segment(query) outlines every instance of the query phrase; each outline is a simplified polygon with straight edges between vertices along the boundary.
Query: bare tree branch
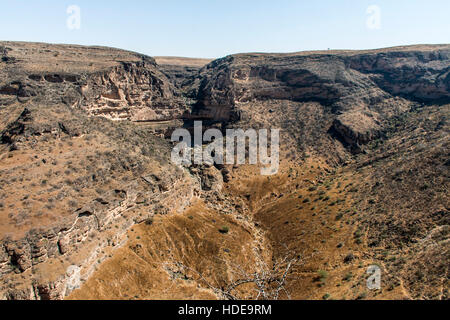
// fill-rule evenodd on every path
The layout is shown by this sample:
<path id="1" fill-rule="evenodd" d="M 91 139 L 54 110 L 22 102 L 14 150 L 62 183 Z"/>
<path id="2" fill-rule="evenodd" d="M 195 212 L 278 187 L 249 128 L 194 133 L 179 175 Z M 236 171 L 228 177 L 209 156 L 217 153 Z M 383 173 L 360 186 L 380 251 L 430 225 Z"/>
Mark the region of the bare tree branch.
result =
<path id="1" fill-rule="evenodd" d="M 300 260 L 300 256 L 293 258 L 288 255 L 269 266 L 267 262 L 262 259 L 259 254 L 256 254 L 255 270 L 251 273 L 247 272 L 242 266 L 218 258 L 219 261 L 228 265 L 231 272 L 231 278 L 226 286 L 221 287 L 218 284 L 214 285 L 209 281 L 198 271 L 180 262 L 171 262 L 175 267 L 183 270 L 187 270 L 195 274 L 201 282 L 223 299 L 234 300 L 243 299 L 242 294 L 238 289 L 245 284 L 252 284 L 256 287 L 252 289 L 255 293 L 250 299 L 261 300 L 278 300 L 282 291 L 288 299 L 292 299 L 286 287 L 286 283 L 291 273 L 294 266 L 298 264 Z"/>

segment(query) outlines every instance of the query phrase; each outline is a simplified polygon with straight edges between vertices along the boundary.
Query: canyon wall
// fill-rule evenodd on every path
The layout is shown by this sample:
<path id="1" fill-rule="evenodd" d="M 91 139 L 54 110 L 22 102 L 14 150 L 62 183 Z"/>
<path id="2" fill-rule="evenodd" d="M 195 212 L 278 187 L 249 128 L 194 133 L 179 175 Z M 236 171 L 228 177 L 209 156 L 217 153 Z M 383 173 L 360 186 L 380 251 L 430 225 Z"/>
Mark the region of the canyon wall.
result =
<path id="1" fill-rule="evenodd" d="M 358 52 L 339 51 L 281 54 L 237 54 L 213 61 L 203 67 L 158 66 L 153 58 L 119 49 L 12 42 L 0 42 L 0 240 L 0 299 L 63 299 L 72 289 L 70 284 L 74 265 L 81 270 L 81 281 L 85 281 L 112 252 L 126 242 L 127 231 L 137 223 L 150 223 L 155 215 L 177 214 L 189 206 L 194 198 L 201 195 L 220 212 L 227 201 L 220 192 L 223 182 L 230 181 L 229 168 L 178 168 L 170 162 L 171 143 L 154 135 L 152 124 L 175 120 L 184 121 L 187 128 L 193 118 L 223 124 L 222 128 L 237 125 L 282 128 L 287 137 L 293 139 L 294 154 L 303 156 L 306 151 L 315 150 L 321 157 L 334 159 L 333 165 L 341 164 L 355 153 L 365 152 L 364 146 L 385 134 L 391 120 L 417 107 L 450 102 L 450 46 L 417 46 Z M 237 211 L 231 204 L 226 210 Z"/>
<path id="2" fill-rule="evenodd" d="M 377 137 L 386 120 L 407 110 L 411 103 L 426 103 L 440 101 L 444 103 L 450 101 L 450 49 L 448 45 L 440 46 L 413 46 L 363 52 L 359 51 L 337 51 L 284 54 L 244 54 L 232 55 L 208 64 L 191 83 L 191 87 L 196 91 L 197 103 L 194 109 L 194 114 L 206 119 L 226 122 L 239 120 L 243 116 L 241 105 L 253 101 L 278 101 L 315 102 L 320 103 L 333 121 L 329 132 L 353 149 Z M 246 117 L 252 118 L 252 113 Z"/>

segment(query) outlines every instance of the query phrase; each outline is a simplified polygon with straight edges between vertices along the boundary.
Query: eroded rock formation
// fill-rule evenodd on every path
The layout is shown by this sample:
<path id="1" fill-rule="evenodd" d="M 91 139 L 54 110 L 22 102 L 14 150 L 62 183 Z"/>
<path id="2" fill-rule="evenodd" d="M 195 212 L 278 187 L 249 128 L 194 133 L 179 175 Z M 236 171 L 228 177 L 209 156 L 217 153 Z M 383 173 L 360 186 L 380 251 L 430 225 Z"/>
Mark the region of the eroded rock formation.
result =
<path id="1" fill-rule="evenodd" d="M 4 54 L 8 57 L 2 64 L 2 72 L 0 76 L 0 98 L 3 105 L 11 104 L 17 101 L 26 102 L 28 98 L 38 96 L 36 100 L 54 103 L 63 103 L 86 110 L 91 115 L 102 116 L 112 120 L 153 121 L 169 120 L 180 118 L 185 111 L 186 107 L 172 84 L 156 65 L 155 60 L 147 56 L 114 49 L 98 48 L 94 47 L 86 48 L 75 46 L 30 44 L 5 42 L 2 46 Z"/>
<path id="2" fill-rule="evenodd" d="M 331 128 L 344 143 L 350 145 L 355 151 L 361 145 L 377 137 L 386 120 L 408 109 L 410 102 L 419 102 L 423 103 L 440 101 L 445 102 L 450 101 L 450 77 L 449 72 L 450 50 L 447 45 L 426 47 L 403 47 L 363 52 L 320 52 L 285 54 L 238 54 L 214 61 L 202 69 L 191 85 L 196 91 L 198 101 L 193 113 L 203 118 L 227 122 L 242 119 L 241 105 L 254 101 L 274 101 L 319 102 L 334 121 Z M 251 110 L 247 117 L 252 118 Z"/>

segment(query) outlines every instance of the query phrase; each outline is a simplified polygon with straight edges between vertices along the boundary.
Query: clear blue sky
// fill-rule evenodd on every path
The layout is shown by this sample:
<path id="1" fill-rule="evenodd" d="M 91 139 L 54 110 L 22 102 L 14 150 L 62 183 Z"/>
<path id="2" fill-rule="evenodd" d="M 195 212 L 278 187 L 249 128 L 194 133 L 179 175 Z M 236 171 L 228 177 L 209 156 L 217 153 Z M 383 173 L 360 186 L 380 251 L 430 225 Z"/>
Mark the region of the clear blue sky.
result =
<path id="1" fill-rule="evenodd" d="M 0 0 L 0 40 L 13 40 L 112 46 L 140 52 L 154 56 L 162 55 L 215 58 L 238 52 L 287 52 L 308 50 L 337 49 L 355 49 L 376 48 L 399 45 L 425 43 L 450 43 L 450 0 L 311 0 L 307 1 L 293 0 L 173 0 L 159 1 L 129 0 L 125 1 L 83 0 L 43 0 L 39 1 L 13 0 Z M 81 10 L 81 27 L 78 31 L 67 28 L 66 21 L 69 16 L 66 11 L 69 5 L 77 5 Z M 366 22 L 371 15 L 365 12 L 370 5 L 376 5 L 381 9 L 380 29 L 368 28 Z"/>

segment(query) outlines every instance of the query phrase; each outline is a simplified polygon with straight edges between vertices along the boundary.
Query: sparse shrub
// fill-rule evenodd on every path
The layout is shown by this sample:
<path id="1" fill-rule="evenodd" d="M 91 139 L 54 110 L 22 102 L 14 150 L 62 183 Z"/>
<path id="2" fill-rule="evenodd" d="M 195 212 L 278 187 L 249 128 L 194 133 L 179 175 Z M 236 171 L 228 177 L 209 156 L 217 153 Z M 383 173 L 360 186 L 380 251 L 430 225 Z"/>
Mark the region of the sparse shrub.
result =
<path id="1" fill-rule="evenodd" d="M 226 226 L 222 226 L 219 230 L 219 232 L 223 234 L 227 234 L 229 232 L 229 228 Z"/>
<path id="2" fill-rule="evenodd" d="M 329 275 L 327 271 L 323 270 L 319 270 L 318 272 L 318 276 L 317 278 L 320 282 L 325 283 L 325 282 L 327 279 Z"/>
<path id="3" fill-rule="evenodd" d="M 349 253 L 344 259 L 344 263 L 348 263 L 353 261 L 355 258 L 354 254 L 353 253 Z"/>
<path id="4" fill-rule="evenodd" d="M 364 293 L 359 294 L 357 298 L 357 300 L 362 300 L 366 298 L 367 297 L 367 293 L 366 292 L 362 292 Z"/>
<path id="5" fill-rule="evenodd" d="M 349 281 L 353 278 L 353 274 L 350 272 L 346 274 L 343 279 L 345 281 Z"/>
<path id="6" fill-rule="evenodd" d="M 427 190 L 430 186 L 429 185 L 425 183 L 425 184 L 420 187 L 420 190 L 423 191 Z"/>
<path id="7" fill-rule="evenodd" d="M 53 204 L 49 203 L 47 204 L 43 207 L 49 210 L 51 210 L 55 208 L 55 206 Z"/>

